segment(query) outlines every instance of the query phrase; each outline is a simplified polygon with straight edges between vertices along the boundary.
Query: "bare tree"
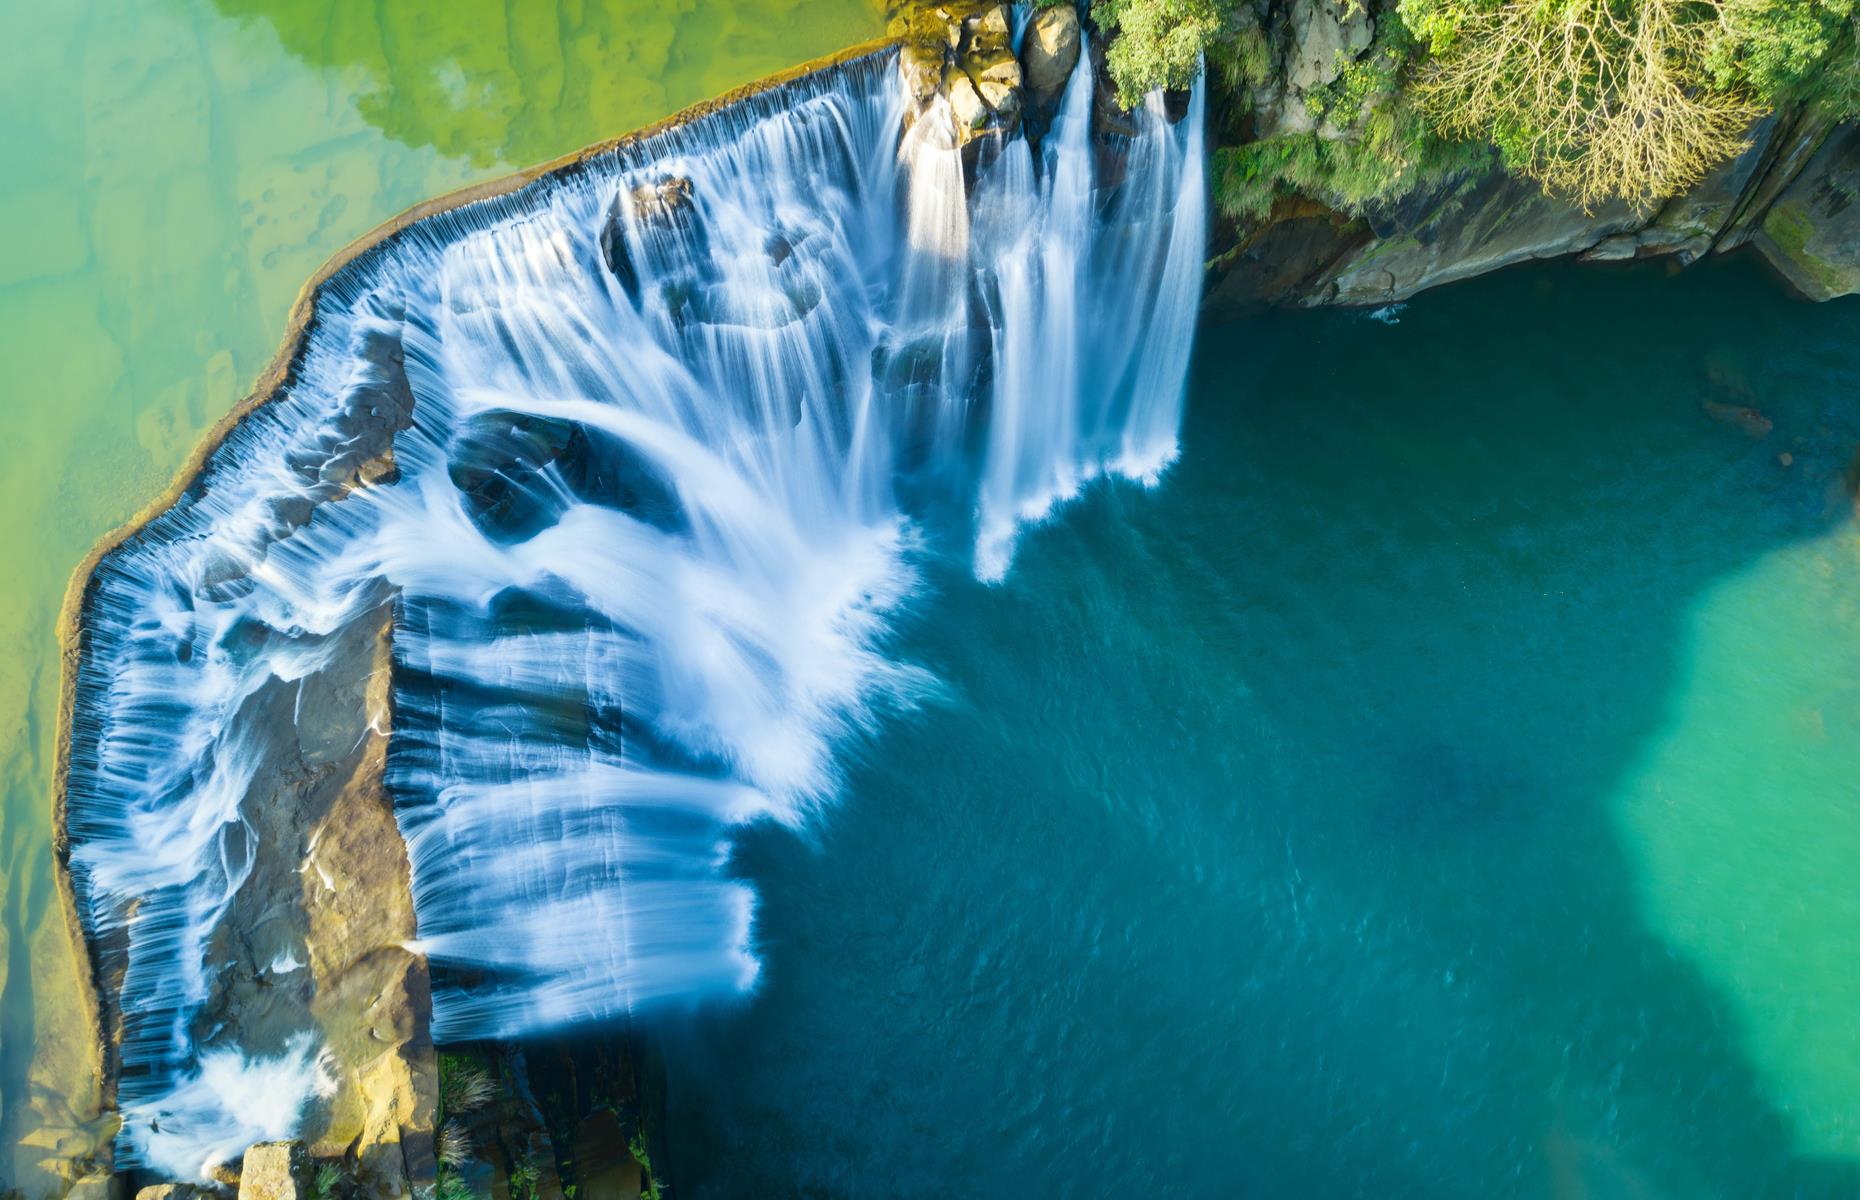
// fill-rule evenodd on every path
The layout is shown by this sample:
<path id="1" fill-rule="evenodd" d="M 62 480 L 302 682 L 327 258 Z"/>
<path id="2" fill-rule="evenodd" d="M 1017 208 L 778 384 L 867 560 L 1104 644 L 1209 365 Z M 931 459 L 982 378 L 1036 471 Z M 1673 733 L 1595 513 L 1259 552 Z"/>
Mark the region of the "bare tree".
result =
<path id="1" fill-rule="evenodd" d="M 1450 3 L 1428 13 L 1436 58 L 1418 81 L 1418 100 L 1435 125 L 1451 135 L 1491 137 L 1516 168 L 1587 207 L 1617 196 L 1645 209 L 1697 182 L 1706 170 L 1745 149 L 1747 129 L 1763 109 L 1735 90 L 1714 86 L 1705 66 L 1715 38 L 1724 36 L 1724 0 L 1508 0 L 1500 4 Z"/>

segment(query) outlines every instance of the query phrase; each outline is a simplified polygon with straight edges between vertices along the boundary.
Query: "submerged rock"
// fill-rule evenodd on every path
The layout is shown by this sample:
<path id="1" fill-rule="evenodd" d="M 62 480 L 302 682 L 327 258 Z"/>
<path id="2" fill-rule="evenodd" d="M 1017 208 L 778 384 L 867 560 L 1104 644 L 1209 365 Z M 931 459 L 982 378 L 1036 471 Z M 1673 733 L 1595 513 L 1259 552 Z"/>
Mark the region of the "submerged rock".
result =
<path id="1" fill-rule="evenodd" d="M 1724 424 L 1731 425 L 1754 437 L 1767 436 L 1773 430 L 1773 422 L 1757 409 L 1748 406 L 1732 404 L 1707 399 L 1701 402 L 1703 411 L 1714 420 Z"/>

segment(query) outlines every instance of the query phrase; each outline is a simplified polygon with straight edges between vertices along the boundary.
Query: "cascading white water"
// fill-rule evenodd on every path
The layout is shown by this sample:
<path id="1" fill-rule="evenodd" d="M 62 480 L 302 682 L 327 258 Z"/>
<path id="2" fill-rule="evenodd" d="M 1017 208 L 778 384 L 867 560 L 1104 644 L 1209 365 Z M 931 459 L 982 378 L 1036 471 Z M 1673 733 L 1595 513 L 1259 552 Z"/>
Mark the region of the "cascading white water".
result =
<path id="1" fill-rule="evenodd" d="M 922 698 L 934 682 L 884 652 L 890 617 L 918 591 L 921 556 L 962 552 L 988 580 L 1006 571 L 1017 530 L 1102 473 L 1151 483 L 1174 454 L 1206 233 L 1200 95 L 1173 125 L 1158 94 L 1135 114 L 1135 137 L 1093 134 L 1088 54 L 1039 144 L 1015 137 L 966 181 L 946 109 L 937 106 L 910 125 L 888 55 L 801 80 L 523 190 L 425 221 L 342 271 L 320 295 L 314 329 L 288 390 L 239 424 L 187 497 L 102 562 L 89 593 L 68 792 L 72 875 L 91 937 L 122 966 L 124 1155 L 184 1175 L 278 1130 L 274 1101 L 261 1128 L 244 1100 L 256 1078 L 297 1106 L 325 1081 L 308 1042 L 263 1060 L 194 1025 L 207 993 L 209 937 L 251 870 L 253 827 L 241 804 L 266 747 L 245 706 L 266 682 L 315 672 L 345 625 L 397 595 L 395 713 L 388 778 L 411 859 L 420 946 L 435 965 L 434 1028 L 439 1040 L 513 1036 L 751 983 L 751 892 L 727 870 L 732 828 L 760 818 L 797 823 L 837 790 L 836 746 Z M 393 443 L 396 481 L 341 488 L 326 463 L 355 443 L 358 411 L 380 419 L 398 397 L 412 405 Z"/>

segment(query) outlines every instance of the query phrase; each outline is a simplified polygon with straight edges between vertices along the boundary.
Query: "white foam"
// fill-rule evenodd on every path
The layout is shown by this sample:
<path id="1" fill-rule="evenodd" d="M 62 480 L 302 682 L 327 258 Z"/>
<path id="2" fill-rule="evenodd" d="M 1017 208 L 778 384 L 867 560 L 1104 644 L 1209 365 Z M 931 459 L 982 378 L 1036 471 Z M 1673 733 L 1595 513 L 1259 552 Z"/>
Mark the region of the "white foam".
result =
<path id="1" fill-rule="evenodd" d="M 232 1046 L 202 1052 L 197 1069 L 157 1097 L 122 1104 L 123 1120 L 144 1131 L 140 1143 L 144 1164 L 174 1178 L 206 1178 L 214 1168 L 239 1157 L 254 1143 L 287 1139 L 295 1134 L 306 1108 L 314 1101 L 334 1095 L 335 1082 L 326 1052 L 319 1050 L 311 1033 L 294 1034 L 283 1051 L 271 1057 L 248 1057 Z"/>
<path id="2" fill-rule="evenodd" d="M 1019 531 L 1106 474 L 1152 484 L 1174 455 L 1206 233 L 1200 98 L 1172 125 L 1158 95 L 1134 114 L 1134 138 L 1093 141 L 1090 55 L 1084 55 L 1041 146 L 1013 138 L 967 184 L 946 105 L 902 131 L 902 85 L 888 62 L 814 77 L 523 193 L 427 221 L 331 280 L 288 393 L 241 422 L 189 497 L 104 561 L 91 602 L 70 788 L 74 878 L 93 934 L 124 930 L 124 1159 L 190 1173 L 243 1138 L 287 1135 L 323 1078 L 307 1041 L 275 1060 L 195 1045 L 214 929 L 251 871 L 253 828 L 241 805 L 271 746 L 247 703 L 271 680 L 303 681 L 329 662 L 338 630 L 397 595 L 395 721 L 388 780 L 410 857 L 419 949 L 434 961 L 437 1038 L 501 1038 L 753 985 L 753 893 L 729 868 L 734 831 L 756 819 L 799 826 L 841 790 L 844 744 L 934 694 L 934 680 L 886 650 L 898 614 L 921 589 L 926 554 L 963 554 L 986 580 L 1006 572 Z M 398 481 L 337 496 L 317 467 L 349 443 L 349 413 L 376 411 L 403 372 L 414 420 L 393 442 Z M 670 174 L 689 179 L 691 208 L 668 222 L 631 198 Z M 953 534 L 924 514 L 953 509 L 972 518 Z M 279 517 L 304 498 L 321 500 L 306 524 Z M 290 949 L 271 960 L 273 974 L 301 967 Z"/>

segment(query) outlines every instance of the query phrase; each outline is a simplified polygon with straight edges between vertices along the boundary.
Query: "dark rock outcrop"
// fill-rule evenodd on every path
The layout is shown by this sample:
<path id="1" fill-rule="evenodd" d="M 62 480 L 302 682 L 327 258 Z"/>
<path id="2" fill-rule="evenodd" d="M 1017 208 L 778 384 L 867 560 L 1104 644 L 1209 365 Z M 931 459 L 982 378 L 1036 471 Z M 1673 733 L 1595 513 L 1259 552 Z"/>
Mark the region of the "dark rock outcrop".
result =
<path id="1" fill-rule="evenodd" d="M 1356 217 L 1333 211 L 1316 201 L 1281 202 L 1265 221 L 1226 225 L 1215 243 L 1208 302 L 1217 307 L 1378 305 L 1405 300 L 1423 290 L 1525 261 L 1571 256 L 1601 263 L 1670 255 L 1680 266 L 1748 245 L 1804 296 L 1819 300 L 1860 292 L 1860 212 L 1850 203 L 1860 186 L 1860 127 L 1832 125 L 1813 111 L 1792 111 L 1767 117 L 1753 128 L 1746 152 L 1711 172 L 1697 186 L 1649 211 L 1616 201 L 1587 210 L 1497 166 L 1453 177 Z"/>
<path id="2" fill-rule="evenodd" d="M 1800 293 L 1813 301 L 1860 293 L 1860 208 L 1853 204 L 1860 189 L 1860 128 L 1847 125 L 1836 131 L 1770 206 L 1752 235 L 1750 244 Z"/>

